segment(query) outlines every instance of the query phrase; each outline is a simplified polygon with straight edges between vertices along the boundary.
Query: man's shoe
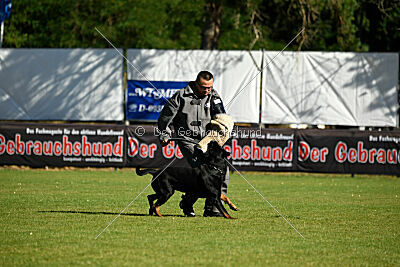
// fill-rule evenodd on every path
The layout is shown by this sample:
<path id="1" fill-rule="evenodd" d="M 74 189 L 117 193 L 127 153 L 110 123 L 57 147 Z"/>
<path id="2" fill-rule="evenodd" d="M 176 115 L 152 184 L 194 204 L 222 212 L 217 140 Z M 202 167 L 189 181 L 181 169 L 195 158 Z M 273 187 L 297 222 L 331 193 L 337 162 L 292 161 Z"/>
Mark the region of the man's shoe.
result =
<path id="1" fill-rule="evenodd" d="M 195 214 L 192 206 L 188 206 L 186 202 L 182 199 L 179 204 L 179 206 L 183 211 L 184 215 L 188 217 L 195 217 Z"/>
<path id="2" fill-rule="evenodd" d="M 203 217 L 224 217 L 224 215 L 222 213 L 213 211 L 211 210 L 205 210 L 203 214 Z"/>

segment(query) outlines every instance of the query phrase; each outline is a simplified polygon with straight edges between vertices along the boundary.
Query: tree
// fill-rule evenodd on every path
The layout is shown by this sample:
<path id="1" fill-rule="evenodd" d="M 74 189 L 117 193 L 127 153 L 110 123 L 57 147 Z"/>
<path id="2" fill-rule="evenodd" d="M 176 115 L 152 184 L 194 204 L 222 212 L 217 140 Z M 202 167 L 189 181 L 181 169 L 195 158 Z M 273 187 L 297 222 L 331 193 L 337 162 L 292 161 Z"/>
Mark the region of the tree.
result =
<path id="1" fill-rule="evenodd" d="M 222 6 L 222 1 L 214 1 L 210 0 L 206 1 L 204 9 L 204 19 L 205 23 L 202 32 L 201 49 L 207 49 L 212 50 L 218 48 L 218 43 L 221 32 L 221 28 Z"/>
<path id="2" fill-rule="evenodd" d="M 208 0 L 187 1 L 183 0 L 123 0 L 113 1 L 89 0 L 85 1 L 75 0 L 25 0 L 13 2 L 13 10 L 9 19 L 5 21 L 4 47 L 14 47 L 95 48 L 109 47 L 108 43 L 95 31 L 95 26 L 110 39 L 117 47 L 130 48 L 187 49 L 256 49 L 279 50 L 304 27 L 305 31 L 287 50 L 347 51 L 398 51 L 400 40 L 400 0 L 374 0 Z"/>

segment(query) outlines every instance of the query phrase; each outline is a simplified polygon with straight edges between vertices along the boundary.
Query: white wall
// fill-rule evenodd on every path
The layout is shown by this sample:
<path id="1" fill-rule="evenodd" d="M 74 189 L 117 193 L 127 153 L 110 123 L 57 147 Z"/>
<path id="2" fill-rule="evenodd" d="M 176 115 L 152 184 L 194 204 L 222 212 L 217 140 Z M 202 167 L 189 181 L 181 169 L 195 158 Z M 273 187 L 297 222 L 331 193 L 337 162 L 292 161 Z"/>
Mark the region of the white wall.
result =
<path id="1" fill-rule="evenodd" d="M 266 69 L 263 75 L 262 116 L 262 123 L 281 124 L 299 123 L 314 124 L 365 126 L 396 126 L 398 118 L 398 70 L 399 58 L 397 53 L 354 53 L 332 52 L 284 52 L 275 59 Z M 265 62 L 273 58 L 276 52 L 264 52 Z"/>
<path id="2" fill-rule="evenodd" d="M 195 80 L 198 73 L 203 70 L 207 70 L 214 74 L 214 87 L 220 95 L 224 103 L 226 111 L 234 118 L 235 122 L 244 122 L 259 123 L 259 114 L 260 96 L 259 92 L 260 84 L 260 75 L 248 51 L 186 50 L 158 50 L 136 49 L 129 49 L 126 56 L 132 65 L 128 64 L 128 79 L 135 80 L 166 81 L 191 81 Z M 252 51 L 253 56 L 257 64 L 261 65 L 261 51 Z M 143 77 L 135 68 L 139 70 L 146 78 Z"/>
<path id="3" fill-rule="evenodd" d="M 0 49 L 0 119 L 5 120 L 74 120 L 81 121 L 102 120 L 119 121 L 124 119 L 123 100 L 123 61 L 115 49 Z"/>

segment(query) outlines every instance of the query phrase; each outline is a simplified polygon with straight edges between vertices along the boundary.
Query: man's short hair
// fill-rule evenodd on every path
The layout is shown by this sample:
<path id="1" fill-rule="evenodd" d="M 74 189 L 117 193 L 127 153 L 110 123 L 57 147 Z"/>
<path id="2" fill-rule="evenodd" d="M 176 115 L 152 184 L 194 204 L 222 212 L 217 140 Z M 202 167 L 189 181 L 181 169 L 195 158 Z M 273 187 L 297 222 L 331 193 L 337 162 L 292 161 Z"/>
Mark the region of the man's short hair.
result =
<path id="1" fill-rule="evenodd" d="M 213 79 L 213 75 L 208 71 L 202 71 L 198 73 L 196 80 L 198 82 L 200 81 L 200 77 L 201 78 L 208 81 L 212 79 Z"/>

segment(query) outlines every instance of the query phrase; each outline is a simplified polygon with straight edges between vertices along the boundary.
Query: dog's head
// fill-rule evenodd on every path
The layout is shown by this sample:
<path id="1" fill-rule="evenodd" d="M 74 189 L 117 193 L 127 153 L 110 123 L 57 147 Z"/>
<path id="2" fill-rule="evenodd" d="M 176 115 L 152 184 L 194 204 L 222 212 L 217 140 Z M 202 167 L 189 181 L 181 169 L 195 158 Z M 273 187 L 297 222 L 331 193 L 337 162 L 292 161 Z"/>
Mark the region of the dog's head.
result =
<path id="1" fill-rule="evenodd" d="M 212 141 L 214 142 L 209 143 L 207 151 L 204 154 L 201 149 L 197 147 L 195 153 L 198 154 L 200 164 L 200 168 L 203 172 L 203 177 L 209 177 L 207 180 L 208 182 L 215 183 L 214 185 L 220 188 L 221 184 L 220 184 L 224 178 L 227 170 L 227 164 L 226 157 L 230 154 L 217 144 L 219 143 Z"/>
<path id="2" fill-rule="evenodd" d="M 204 152 L 197 146 L 195 146 L 195 150 L 194 152 L 195 156 L 198 160 L 198 163 L 201 165 L 207 166 L 211 169 L 226 169 L 227 164 L 226 159 L 230 154 L 229 152 L 219 146 L 217 142 L 213 141 L 208 144 L 207 150 L 208 151 Z"/>
<path id="3" fill-rule="evenodd" d="M 208 159 L 215 159 L 222 160 L 226 158 L 231 154 L 224 149 L 219 146 L 217 142 L 213 141 L 209 143 L 208 148 L 205 154 L 205 158 Z"/>
<path id="4" fill-rule="evenodd" d="M 224 149 L 219 146 L 218 143 L 213 141 L 209 144 L 208 149 L 204 155 L 204 163 L 208 166 L 210 170 L 219 170 L 218 172 L 222 171 L 224 175 L 227 167 L 227 163 L 226 159 L 230 154 Z"/>

